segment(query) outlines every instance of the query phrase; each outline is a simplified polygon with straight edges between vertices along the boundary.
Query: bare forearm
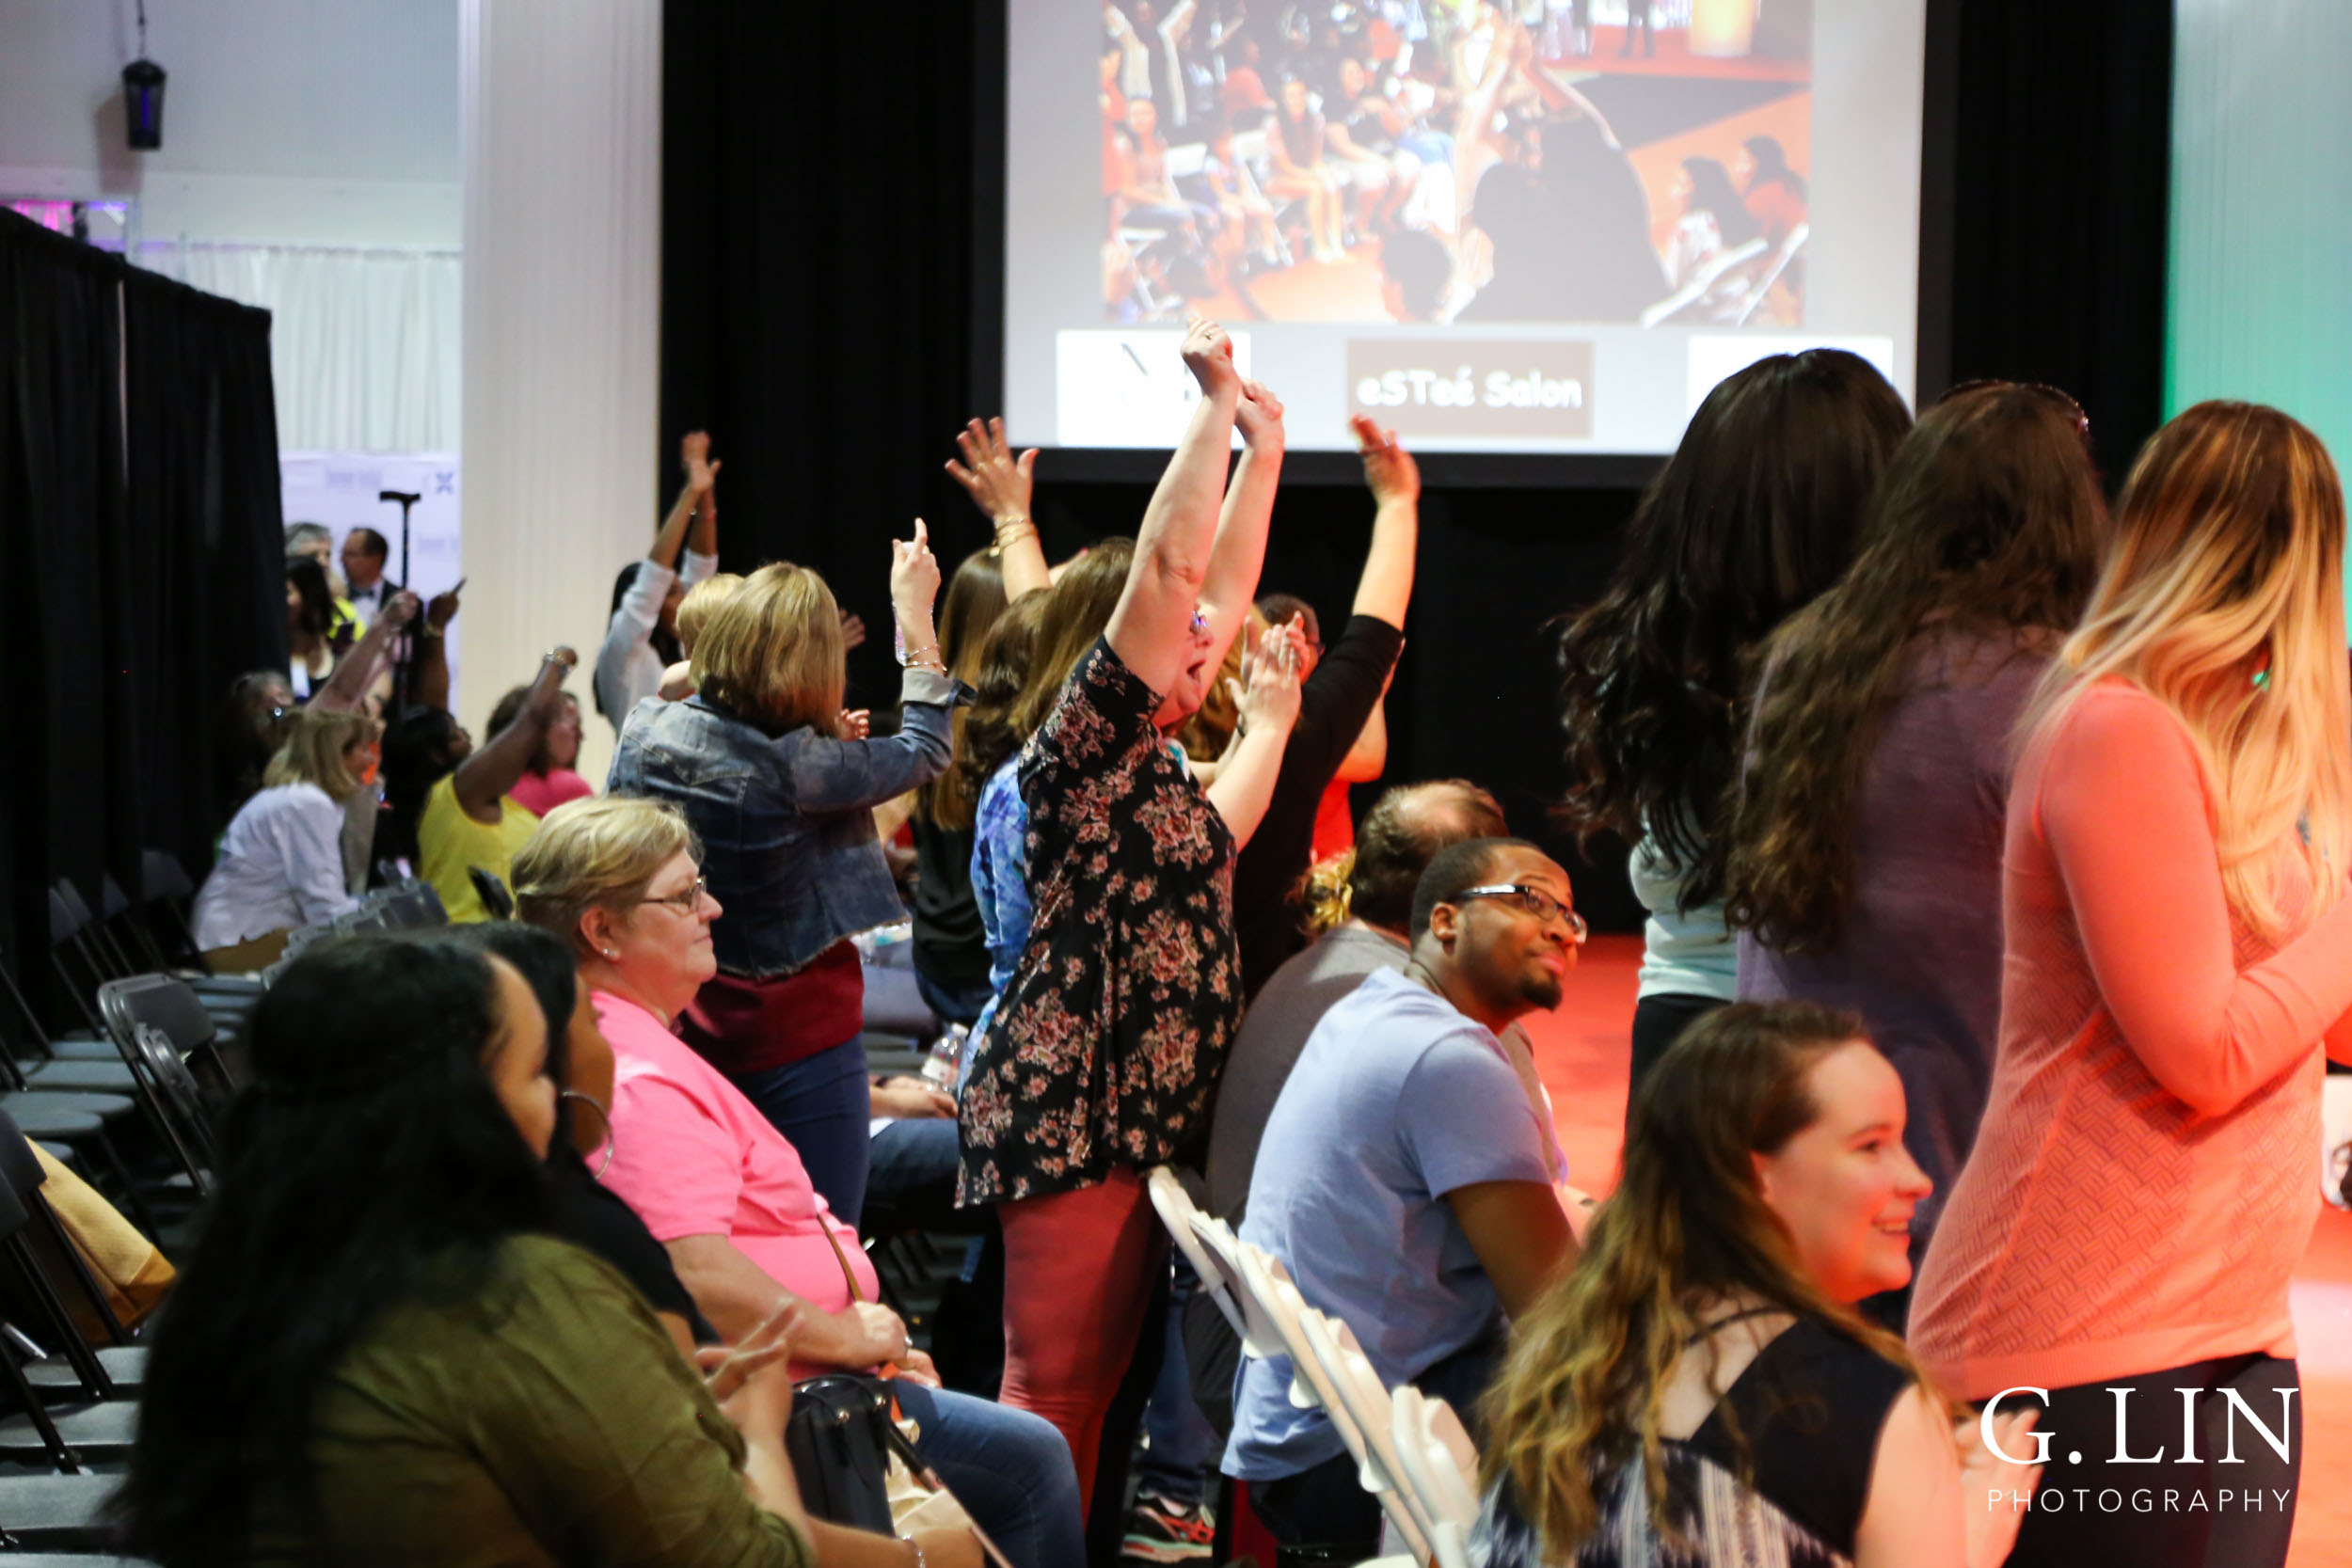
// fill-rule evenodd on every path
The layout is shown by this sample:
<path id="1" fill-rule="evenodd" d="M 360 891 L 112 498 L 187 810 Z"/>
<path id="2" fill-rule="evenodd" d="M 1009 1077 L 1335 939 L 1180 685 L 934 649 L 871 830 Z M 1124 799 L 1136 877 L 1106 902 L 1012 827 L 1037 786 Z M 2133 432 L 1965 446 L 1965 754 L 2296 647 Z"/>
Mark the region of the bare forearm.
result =
<path id="1" fill-rule="evenodd" d="M 1000 532 L 999 558 L 1007 601 L 1016 600 L 1030 593 L 1041 591 L 1051 586 L 1051 573 L 1033 517 L 1020 519 L 1025 526 L 1013 528 L 1009 538 L 1005 538 L 1006 519 L 995 519 Z"/>
<path id="2" fill-rule="evenodd" d="M 1278 487 L 1284 451 L 1278 446 L 1245 450 L 1229 483 L 1200 595 L 1215 618 L 1211 634 L 1219 650 L 1237 632 L 1261 580 L 1271 510 Z"/>
<path id="3" fill-rule="evenodd" d="M 522 710 L 511 725 L 475 750 L 458 768 L 452 785 L 461 809 L 478 820 L 495 820 L 500 800 L 516 785 L 541 746 L 560 698 L 561 685 L 569 666 L 552 656 L 544 661 Z"/>
<path id="4" fill-rule="evenodd" d="M 1406 498 L 1384 501 L 1375 513 L 1370 546 L 1352 607 L 1353 613 L 1377 618 L 1402 630 L 1414 586 L 1418 542 L 1418 502 Z"/>
<path id="5" fill-rule="evenodd" d="M 691 485 L 682 489 L 661 526 L 648 559 L 666 568 L 674 570 L 677 567 L 689 527 L 695 512 L 698 495 Z"/>
<path id="6" fill-rule="evenodd" d="M 1153 689 L 1164 689 L 1175 674 L 1185 646 L 1189 620 L 1200 593 L 1214 540 L 1238 392 L 1238 387 L 1203 396 L 1148 506 L 1136 550 L 1136 562 L 1110 626 L 1109 639 L 1122 659 Z"/>
<path id="7" fill-rule="evenodd" d="M 703 492 L 694 507 L 691 534 L 686 547 L 694 554 L 715 558 L 717 551 L 715 490 Z"/>
<path id="8" fill-rule="evenodd" d="M 1247 846 L 1263 819 L 1278 778 L 1289 734 L 1288 727 L 1250 728 L 1220 759 L 1216 780 L 1206 793 L 1235 839 L 1236 850 Z"/>
<path id="9" fill-rule="evenodd" d="M 416 641 L 413 667 L 413 698 L 419 705 L 446 711 L 449 707 L 450 679 L 444 635 L 421 632 Z"/>
<path id="10" fill-rule="evenodd" d="M 730 1344 L 760 1328 L 786 1304 L 799 1299 L 722 1236 L 686 1237 L 666 1243 L 681 1281 L 704 1315 Z M 830 1366 L 866 1366 L 873 1360 L 840 1316 L 806 1307 L 793 1326 L 792 1359 Z"/>
<path id="11" fill-rule="evenodd" d="M 329 712 L 357 708 L 389 654 L 401 628 L 391 618 L 380 615 L 377 620 L 342 658 L 314 698 L 312 705 Z"/>
<path id="12" fill-rule="evenodd" d="M 1357 739 L 1337 771 L 1336 778 L 1347 784 L 1366 783 L 1379 778 L 1386 768 L 1388 743 L 1384 702 L 1375 705 Z"/>

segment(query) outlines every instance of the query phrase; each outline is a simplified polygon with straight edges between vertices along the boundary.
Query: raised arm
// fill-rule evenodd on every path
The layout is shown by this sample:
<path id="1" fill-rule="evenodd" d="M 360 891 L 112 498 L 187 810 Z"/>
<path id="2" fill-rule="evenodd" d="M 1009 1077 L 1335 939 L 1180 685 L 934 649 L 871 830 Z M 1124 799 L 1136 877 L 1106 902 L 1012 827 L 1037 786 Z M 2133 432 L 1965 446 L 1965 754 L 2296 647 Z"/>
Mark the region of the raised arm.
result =
<path id="1" fill-rule="evenodd" d="M 339 662 L 326 683 L 312 698 L 311 705 L 325 711 L 350 711 L 358 708 L 393 651 L 401 632 L 419 611 L 415 595 L 403 592 L 382 610 L 362 637 Z"/>
<path id="2" fill-rule="evenodd" d="M 467 816 L 479 822 L 494 824 L 501 819 L 501 798 L 514 787 L 537 752 L 560 707 L 563 681 L 577 663 L 577 657 L 569 647 L 558 647 L 546 657 L 520 714 L 509 727 L 475 749 L 457 768 L 452 784 L 458 804 Z"/>
<path id="3" fill-rule="evenodd" d="M 1300 705 L 1300 651 L 1286 628 L 1276 628 L 1245 659 L 1245 686 L 1239 694 L 1240 718 L 1234 741 L 1222 757 L 1205 793 L 1234 836 L 1237 851 L 1252 838 L 1269 804 Z"/>
<path id="4" fill-rule="evenodd" d="M 963 461 L 947 460 L 946 470 L 964 487 L 977 508 L 991 519 L 1008 602 L 1050 585 L 1051 578 L 1030 507 L 1037 449 L 1027 450 L 1015 458 L 1006 438 L 1003 419 L 993 418 L 985 427 L 975 418 L 956 437 Z"/>
<path id="5" fill-rule="evenodd" d="M 682 439 L 682 460 L 688 477 L 661 526 L 647 560 L 668 571 L 676 571 L 689 530 L 715 478 L 718 465 L 707 461 L 708 438 L 705 432 L 691 432 Z"/>
<path id="6" fill-rule="evenodd" d="M 1361 731 L 1335 774 L 1339 781 L 1351 784 L 1375 781 L 1386 771 L 1388 745 L 1384 703 L 1375 703 Z"/>
<path id="7" fill-rule="evenodd" d="M 1371 543 L 1352 608 L 1354 614 L 1376 617 L 1402 631 L 1413 590 L 1418 542 L 1418 501 L 1421 486 L 1416 461 L 1400 446 L 1393 431 L 1384 431 L 1360 413 L 1350 420 L 1363 461 L 1366 483 L 1376 504 Z"/>
<path id="8" fill-rule="evenodd" d="M 717 552 L 716 529 L 715 476 L 722 464 L 707 460 L 709 439 L 706 432 L 690 433 L 682 444 L 682 455 L 687 472 L 686 489 L 695 495 L 692 522 L 685 546 L 691 564 L 693 557 L 710 564 L 690 574 L 689 587 L 714 569 Z"/>
<path id="9" fill-rule="evenodd" d="M 419 705 L 449 710 L 451 683 L 446 648 L 446 628 L 460 609 L 460 594 L 466 582 L 462 578 L 457 584 L 432 598 L 426 606 L 414 654 L 412 699 Z"/>
<path id="10" fill-rule="evenodd" d="M 1234 418 L 1246 446 L 1227 489 L 1200 595 L 1200 608 L 1207 619 L 1212 660 L 1220 663 L 1248 615 L 1262 575 L 1268 524 L 1284 454 L 1283 406 L 1263 384 L 1246 381 Z"/>
<path id="11" fill-rule="evenodd" d="M 1232 345 L 1221 325 L 1197 318 L 1187 333 L 1182 353 L 1201 391 L 1189 423 L 1146 509 L 1129 577 L 1107 627 L 1107 641 L 1121 660 L 1154 692 L 1168 691 L 1193 657 L 1192 618 L 1200 602 L 1216 532 L 1232 433 L 1244 388 L 1232 362 Z"/>

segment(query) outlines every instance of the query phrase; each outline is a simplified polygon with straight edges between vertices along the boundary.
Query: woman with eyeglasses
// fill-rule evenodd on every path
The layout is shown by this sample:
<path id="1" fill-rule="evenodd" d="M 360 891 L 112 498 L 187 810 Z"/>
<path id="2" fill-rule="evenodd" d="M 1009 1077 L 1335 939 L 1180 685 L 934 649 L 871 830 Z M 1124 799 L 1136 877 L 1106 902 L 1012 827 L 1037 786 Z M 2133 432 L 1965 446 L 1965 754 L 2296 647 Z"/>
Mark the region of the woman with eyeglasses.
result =
<path id="1" fill-rule="evenodd" d="M 1240 1018 L 1243 995 L 1232 906 L 1231 863 L 1264 814 L 1298 704 L 1298 673 L 1286 639 L 1255 664 L 1243 703 L 1245 731 L 1205 793 L 1163 738 L 1197 708 L 1253 602 L 1283 449 L 1282 408 L 1266 388 L 1241 380 L 1222 327 L 1196 321 L 1182 350 L 1202 395 L 1149 506 L 1116 607 L 1019 758 L 1016 780 L 1026 812 L 1033 926 L 963 1086 L 961 1203 L 997 1203 L 1006 1247 L 1006 1402 L 1045 1416 L 1066 1436 L 1100 1533 L 1123 1525 L 1123 1469 L 1133 1433 L 1104 1433 L 1113 1399 L 1136 1349 L 1155 1280 L 1165 1278 L 1165 1237 L 1146 1198 L 1143 1174 L 1156 1164 L 1200 1159 L 1214 1086 Z M 1228 447 L 1237 427 L 1246 449 L 1227 491 Z"/>
<path id="2" fill-rule="evenodd" d="M 2324 1053 L 2352 1060 L 2352 761 L 2343 579 L 2345 514 L 2335 466 L 2312 432 L 2274 408 L 2205 402 L 2174 418 L 2140 451 L 2117 505 L 2113 544 L 2082 621 L 2059 649 L 2026 713 L 2003 844 L 2004 946 L 1998 1050 L 1982 1125 L 1919 1271 L 1908 1342 L 1936 1378 L 1964 1399 L 2045 1412 L 2068 1492 L 2036 1500 L 2010 1562 L 2278 1565 L 2285 1560 L 2302 1453 L 2290 1275 L 2313 1228 Z M 2180 1509 L 2083 1509 L 2076 1499 L 2159 1484 Z"/>
<path id="3" fill-rule="evenodd" d="M 878 839 L 872 809 L 938 777 L 950 760 L 950 708 L 956 688 L 939 650 L 931 611 L 942 576 L 919 518 L 912 541 L 894 541 L 890 590 L 903 643 L 900 724 L 897 735 L 868 738 L 842 712 L 846 656 L 838 606 L 823 578 L 807 567 L 776 562 L 749 576 L 701 631 L 691 661 L 694 694 L 681 701 L 640 707 L 623 732 L 609 779 L 609 792 L 674 804 L 705 845 L 709 888 L 724 912 L 711 928 L 718 972 L 683 1010 L 680 1035 L 748 1097 L 792 1145 L 834 1212 L 853 1221 L 861 1212 L 868 1177 L 871 1093 L 862 1044 L 864 975 L 851 937 L 907 918 Z"/>
<path id="4" fill-rule="evenodd" d="M 1902 1078 L 1909 1107 L 1906 1146 L 1937 1189 L 1913 1216 L 1915 1265 L 1974 1140 L 1992 1074 L 2000 1000 L 2002 845 L 2017 721 L 2058 644 L 2079 618 L 2098 568 L 2106 514 L 2077 405 L 2054 389 L 1999 382 L 1958 389 L 1928 411 L 1896 452 L 1866 521 L 1863 552 L 1843 580 L 1785 624 L 1767 643 L 1727 849 L 1726 917 L 1738 932 L 1741 998 L 1803 1000 L 1857 1014 Z M 1903 1299 L 1874 1304 L 1899 1331 Z"/>
<path id="5" fill-rule="evenodd" d="M 1018 1568 L 1079 1568 L 1084 1560 L 1075 1478 L 1058 1433 L 1038 1418 L 940 1387 L 929 1356 L 910 1344 L 906 1323 L 878 1300 L 879 1282 L 852 1220 L 831 1207 L 798 1151 L 744 1094 L 674 1032 L 673 1023 L 719 974 L 715 939 L 727 914 L 705 879 L 701 847 L 682 812 L 666 802 L 614 797 L 559 807 L 516 862 L 518 917 L 566 942 L 613 1062 L 610 1148 L 598 1180 L 626 1201 L 665 1250 L 694 1305 L 726 1340 L 739 1340 L 782 1311 L 790 1318 L 794 1375 L 878 1370 L 894 1378 L 895 1400 L 916 1427 L 915 1449 Z M 967 1531 L 924 1534 L 920 1559 L 905 1568 L 980 1568 L 979 1548 Z"/>

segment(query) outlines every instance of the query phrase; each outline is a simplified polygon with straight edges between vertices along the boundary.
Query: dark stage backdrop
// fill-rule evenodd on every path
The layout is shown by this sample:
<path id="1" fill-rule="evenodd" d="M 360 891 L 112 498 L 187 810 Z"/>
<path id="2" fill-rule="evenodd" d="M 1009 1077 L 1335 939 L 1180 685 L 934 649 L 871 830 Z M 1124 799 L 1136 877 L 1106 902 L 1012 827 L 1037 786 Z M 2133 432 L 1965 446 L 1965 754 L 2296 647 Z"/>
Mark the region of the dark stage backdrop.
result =
<path id="1" fill-rule="evenodd" d="M 168 848 L 201 877 L 224 817 L 218 752 L 225 691 L 240 672 L 285 664 L 281 536 L 267 313 L 208 297 L 0 210 L 0 656 L 11 674 L 11 723 L 0 790 L 0 949 L 27 980 L 46 973 L 46 886 L 70 877 L 95 909 L 104 876 L 135 892 L 142 847 Z"/>
<path id="2" fill-rule="evenodd" d="M 964 418 L 993 412 L 1002 240 L 1003 0 L 941 0 L 886 11 L 701 0 L 665 9 L 661 479 L 646 513 L 656 518 L 674 487 L 676 435 L 707 426 L 723 459 L 722 554 L 732 570 L 784 557 L 816 566 L 877 632 L 850 671 L 868 700 L 891 693 L 884 539 L 921 514 L 947 567 L 987 540 L 983 524 L 940 467 Z M 1921 391 L 1931 397 L 1952 380 L 2000 375 L 2045 381 L 2074 391 L 2090 411 L 2102 460 L 2116 478 L 2160 410 L 2171 8 L 2140 0 L 1931 0 Z M 1391 780 L 1466 775 L 1496 790 L 1518 830 L 1569 854 L 1545 816 L 1562 784 L 1547 622 L 1598 595 L 1637 496 L 1615 469 L 1561 467 L 1542 485 L 1515 462 L 1508 484 L 1431 487 L 1407 652 L 1391 700 Z M 1327 621 L 1344 614 L 1370 519 L 1359 489 L 1291 483 L 1277 503 L 1264 587 L 1303 594 Z M 1073 478 L 1101 466 L 1043 458 L 1036 507 L 1052 554 L 1137 525 L 1150 484 Z M 1638 928 L 1619 846 L 1601 844 L 1576 872 L 1579 900 L 1597 927 Z"/>

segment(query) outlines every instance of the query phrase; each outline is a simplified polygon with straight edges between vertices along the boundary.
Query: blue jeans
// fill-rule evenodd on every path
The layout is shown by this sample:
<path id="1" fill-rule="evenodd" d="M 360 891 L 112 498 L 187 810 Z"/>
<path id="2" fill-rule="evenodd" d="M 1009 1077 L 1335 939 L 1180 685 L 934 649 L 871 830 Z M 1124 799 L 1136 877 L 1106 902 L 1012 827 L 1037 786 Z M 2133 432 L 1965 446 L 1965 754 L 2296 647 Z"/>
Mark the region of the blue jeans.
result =
<path id="1" fill-rule="evenodd" d="M 1082 1503 L 1068 1444 L 1057 1429 L 1038 1416 L 945 1389 L 930 1389 L 901 1379 L 892 1383 L 902 1411 L 919 1428 L 914 1449 L 1016 1568 L 1086 1568 Z"/>
<path id="2" fill-rule="evenodd" d="M 727 1076 L 794 1148 L 817 1190 L 840 1220 L 853 1227 L 862 1212 L 869 1169 L 870 1093 L 863 1045 L 855 1038 L 796 1062 L 753 1073 Z"/>
<path id="3" fill-rule="evenodd" d="M 1184 1334 L 1186 1305 L 1200 1288 L 1198 1276 L 1182 1251 L 1174 1253 L 1163 1361 L 1142 1422 L 1147 1447 L 1135 1470 L 1137 1494 L 1151 1493 L 1177 1505 L 1189 1506 L 1200 1503 L 1222 1446 L 1194 1396 Z"/>

